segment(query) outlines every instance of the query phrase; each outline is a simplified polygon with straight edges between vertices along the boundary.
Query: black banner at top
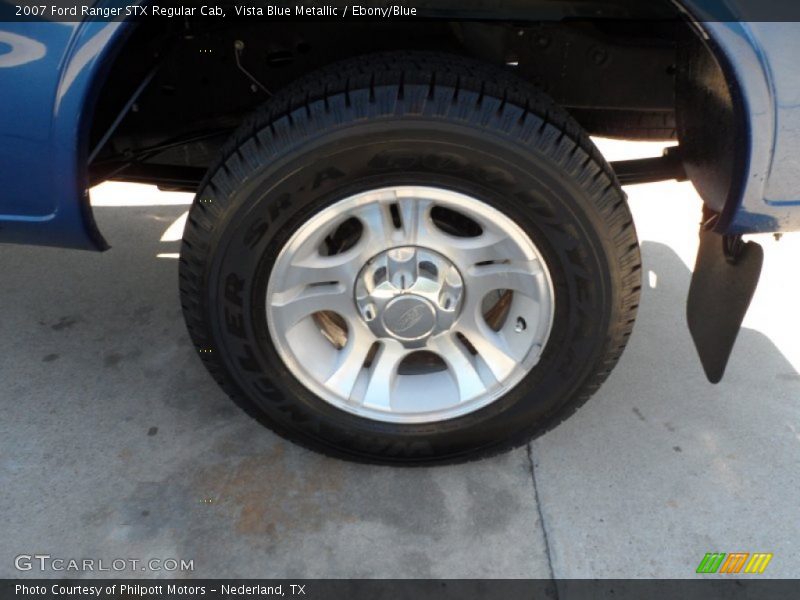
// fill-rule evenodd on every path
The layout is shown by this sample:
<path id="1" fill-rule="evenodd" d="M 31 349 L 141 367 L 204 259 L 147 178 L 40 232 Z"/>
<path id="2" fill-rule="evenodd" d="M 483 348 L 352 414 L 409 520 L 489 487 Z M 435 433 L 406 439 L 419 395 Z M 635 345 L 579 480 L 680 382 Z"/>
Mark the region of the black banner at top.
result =
<path id="1" fill-rule="evenodd" d="M 688 18 L 697 21 L 800 21 L 800 1 L 796 0 L 459 0 L 292 0 L 200 0 L 0 0 L 0 21 L 44 21 L 67 22 L 92 21 L 143 21 L 177 19 L 236 20 L 365 20 L 412 19 L 547 21 L 601 19 L 624 20 L 682 20 Z"/>

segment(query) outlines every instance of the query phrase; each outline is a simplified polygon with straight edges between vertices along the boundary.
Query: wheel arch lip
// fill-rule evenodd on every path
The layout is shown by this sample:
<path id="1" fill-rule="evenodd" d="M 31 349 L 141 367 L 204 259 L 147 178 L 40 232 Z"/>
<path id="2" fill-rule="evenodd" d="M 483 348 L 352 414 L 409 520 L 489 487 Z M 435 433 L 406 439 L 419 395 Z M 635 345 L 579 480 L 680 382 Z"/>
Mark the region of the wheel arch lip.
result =
<path id="1" fill-rule="evenodd" d="M 126 31 L 132 26 L 117 22 L 107 23 L 83 23 L 72 45 L 69 58 L 64 67 L 57 89 L 53 110 L 53 130 L 54 143 L 65 157 L 71 156 L 75 169 L 74 180 L 78 195 L 77 201 L 86 241 L 96 250 L 104 251 L 110 247 L 96 225 L 88 192 L 88 173 L 89 135 L 99 92 L 110 69 L 111 61 L 121 47 Z M 66 171 L 70 166 L 65 161 L 54 168 Z M 69 136 L 73 136 L 73 144 L 69 143 Z M 69 120 L 77 124 L 71 126 Z"/>
<path id="2" fill-rule="evenodd" d="M 85 238 L 93 249 L 103 251 L 110 247 L 96 226 L 88 194 L 89 178 L 88 174 L 89 138 L 98 98 L 115 58 L 124 47 L 125 42 L 136 26 L 134 22 L 116 21 L 108 22 L 86 21 L 81 23 L 73 39 L 61 73 L 53 107 L 53 143 L 57 153 L 64 155 L 64 161 L 54 167 L 59 170 L 68 171 L 67 156 L 75 168 L 73 180 L 79 196 L 73 200 L 79 207 Z M 102 4 L 111 4 L 110 0 Z"/>
<path id="3" fill-rule="evenodd" d="M 43 45 L 47 54 L 58 56 L 57 71 L 51 80 L 49 114 L 38 115 L 43 135 L 24 139 L 24 150 L 18 157 L 17 172 L 33 173 L 39 180 L 36 186 L 18 186 L 17 204 L 41 207 L 41 211 L 33 214 L 20 214 L 16 210 L 0 216 L 0 242 L 52 246 L 77 249 L 102 251 L 110 248 L 96 226 L 88 192 L 88 171 L 89 137 L 97 99 L 114 60 L 135 24 L 123 21 L 85 21 L 77 23 L 36 23 L 41 28 L 37 41 Z M 55 35 L 56 28 L 72 28 L 67 36 Z M 32 171 L 30 164 L 35 161 L 41 166 Z M 45 93 L 38 87 L 36 93 Z M 113 4 L 108 0 L 100 4 Z"/>
<path id="4" fill-rule="evenodd" d="M 800 197 L 770 199 L 770 188 L 774 185 L 780 188 L 791 184 L 792 175 L 776 169 L 781 142 L 788 143 L 800 117 L 781 105 L 776 83 L 778 78 L 793 75 L 780 67 L 775 44 L 766 40 L 757 23 L 747 21 L 742 0 L 734 0 L 729 7 L 710 0 L 673 0 L 691 22 L 721 68 L 733 98 L 737 146 L 734 161 L 733 176 L 715 229 L 718 233 L 738 234 L 800 230 Z M 779 23 L 773 34 L 780 40 L 789 41 L 792 32 L 781 28 L 792 27 L 791 23 Z M 793 32 L 796 38 L 797 24 Z"/>

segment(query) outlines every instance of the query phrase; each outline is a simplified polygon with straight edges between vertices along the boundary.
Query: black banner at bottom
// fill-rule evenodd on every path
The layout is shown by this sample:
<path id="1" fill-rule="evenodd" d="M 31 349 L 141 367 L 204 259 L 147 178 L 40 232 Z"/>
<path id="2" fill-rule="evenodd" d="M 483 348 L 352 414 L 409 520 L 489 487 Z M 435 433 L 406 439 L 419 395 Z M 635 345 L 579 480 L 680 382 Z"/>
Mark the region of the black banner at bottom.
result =
<path id="1" fill-rule="evenodd" d="M 161 580 L 59 579 L 0 580 L 0 595 L 1 599 L 80 600 L 91 598 L 103 600 L 127 599 L 170 600 L 201 598 L 210 600 L 291 598 L 301 600 L 424 600 L 466 600 L 488 598 L 502 600 L 663 600 L 677 598 L 683 600 L 730 599 L 767 600 L 800 597 L 800 580 L 775 580 L 748 578 L 661 580 L 422 580 L 406 579 L 378 580 L 223 580 L 201 579 Z"/>

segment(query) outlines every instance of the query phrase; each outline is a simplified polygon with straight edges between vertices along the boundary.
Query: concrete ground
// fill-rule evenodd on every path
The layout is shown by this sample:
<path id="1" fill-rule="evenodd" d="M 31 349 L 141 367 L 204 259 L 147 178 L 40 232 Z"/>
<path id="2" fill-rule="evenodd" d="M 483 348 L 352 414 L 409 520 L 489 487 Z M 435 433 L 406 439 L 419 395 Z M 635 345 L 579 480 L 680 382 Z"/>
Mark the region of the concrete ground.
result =
<path id="1" fill-rule="evenodd" d="M 636 329 L 624 357 L 602 390 L 565 424 L 526 447 L 494 459 L 456 467 L 407 469 L 361 466 L 321 457 L 277 438 L 238 410 L 217 387 L 200 363 L 184 329 L 178 301 L 176 252 L 188 196 L 159 193 L 141 186 L 105 185 L 93 194 L 97 218 L 113 249 L 104 254 L 8 246 L 0 248 L 0 383 L 0 577 L 42 576 L 38 569 L 19 573 L 13 564 L 16 555 L 43 553 L 56 558 L 134 559 L 173 558 L 194 561 L 194 572 L 173 573 L 124 570 L 123 576 L 264 577 L 691 577 L 705 552 L 770 552 L 775 555 L 764 576 L 792 577 L 800 573 L 800 321 L 799 236 L 786 235 L 780 243 L 761 235 L 767 256 L 763 278 L 723 383 L 714 387 L 705 381 L 682 315 L 696 243 L 699 203 L 690 183 L 628 187 L 644 255 L 644 292 Z M 659 147 L 602 142 L 608 157 L 657 152 Z M 45 572 L 44 576 L 96 576 L 110 573 Z"/>

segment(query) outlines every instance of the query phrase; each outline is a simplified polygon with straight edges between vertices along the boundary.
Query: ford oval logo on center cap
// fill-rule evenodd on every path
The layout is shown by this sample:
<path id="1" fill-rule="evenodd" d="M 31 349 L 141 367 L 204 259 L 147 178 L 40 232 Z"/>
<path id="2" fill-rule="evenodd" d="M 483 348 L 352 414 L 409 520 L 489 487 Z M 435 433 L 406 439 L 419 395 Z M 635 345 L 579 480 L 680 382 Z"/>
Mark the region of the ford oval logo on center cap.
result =
<path id="1" fill-rule="evenodd" d="M 413 295 L 404 295 L 395 299 L 387 305 L 383 315 L 383 321 L 388 332 L 397 337 L 410 340 L 419 338 L 429 334 L 434 328 L 436 321 L 435 311 L 431 304 L 423 298 Z"/>

